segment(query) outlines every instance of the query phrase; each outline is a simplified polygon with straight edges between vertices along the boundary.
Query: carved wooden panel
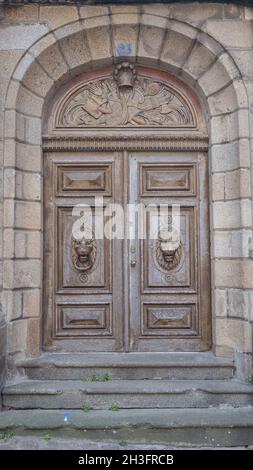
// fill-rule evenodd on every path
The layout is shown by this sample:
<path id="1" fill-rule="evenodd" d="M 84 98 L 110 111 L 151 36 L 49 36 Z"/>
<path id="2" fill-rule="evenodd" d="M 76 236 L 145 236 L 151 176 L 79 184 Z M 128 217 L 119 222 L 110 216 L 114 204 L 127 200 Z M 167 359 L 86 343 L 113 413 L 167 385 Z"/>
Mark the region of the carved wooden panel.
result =
<path id="1" fill-rule="evenodd" d="M 197 262 L 197 257 L 195 253 L 195 239 L 196 233 L 194 208 L 190 208 L 180 207 L 180 228 L 181 240 L 180 244 L 172 255 L 170 261 L 166 261 L 167 252 L 163 250 L 163 243 L 159 236 L 163 234 L 163 229 L 170 231 L 170 223 L 166 226 L 164 222 L 158 233 L 152 231 L 152 218 L 157 217 L 149 209 L 146 219 L 147 227 L 146 231 L 147 237 L 144 241 L 142 247 L 143 252 L 142 257 L 143 263 L 142 267 L 143 277 L 143 293 L 153 289 L 159 290 L 181 288 L 185 290 L 187 288 L 194 290 L 196 289 L 195 280 L 195 265 Z"/>
<path id="2" fill-rule="evenodd" d="M 196 182 L 195 173 L 195 166 L 191 166 L 187 165 L 179 167 L 167 164 L 168 165 L 155 165 L 157 166 L 142 165 L 140 172 L 141 183 L 140 183 L 142 190 L 142 196 L 150 196 L 154 195 L 159 196 L 176 196 L 185 195 L 190 196 L 195 194 L 195 186 Z"/>
<path id="3" fill-rule="evenodd" d="M 142 304 L 142 327 L 141 334 L 145 336 L 155 336 L 159 335 L 164 336 L 169 336 L 178 334 L 183 335 L 184 333 L 193 335 L 197 333 L 194 329 L 194 320 L 196 313 L 195 311 L 196 305 L 178 304 L 173 304 L 167 303 L 165 304 Z"/>
<path id="4" fill-rule="evenodd" d="M 105 238 L 101 240 L 96 240 L 94 235 L 90 240 L 80 241 L 74 239 L 72 233 L 73 223 L 77 220 L 72 214 L 73 207 L 58 207 L 58 239 L 59 241 L 57 249 L 58 283 L 58 289 L 78 288 L 84 290 L 91 289 L 106 290 L 111 293 L 111 250 L 110 241 Z M 82 257 L 86 259 L 82 263 Z"/>
<path id="5" fill-rule="evenodd" d="M 67 165 L 63 166 L 59 166 L 57 170 L 58 174 L 57 184 L 58 188 L 58 195 L 70 196 L 83 196 L 84 192 L 94 192 L 95 194 L 99 194 L 107 196 L 111 196 L 112 182 L 112 169 L 111 165 L 104 166 L 94 165 L 88 165 L 76 166 Z"/>
<path id="6" fill-rule="evenodd" d="M 95 304 L 93 303 L 89 304 L 87 303 L 83 305 L 77 304 L 79 305 L 60 305 L 58 304 L 56 313 L 57 317 L 56 321 L 57 323 L 57 328 L 56 337 L 67 337 L 71 334 L 72 336 L 86 338 L 99 335 L 106 336 L 112 336 L 112 308 L 111 304 Z"/>

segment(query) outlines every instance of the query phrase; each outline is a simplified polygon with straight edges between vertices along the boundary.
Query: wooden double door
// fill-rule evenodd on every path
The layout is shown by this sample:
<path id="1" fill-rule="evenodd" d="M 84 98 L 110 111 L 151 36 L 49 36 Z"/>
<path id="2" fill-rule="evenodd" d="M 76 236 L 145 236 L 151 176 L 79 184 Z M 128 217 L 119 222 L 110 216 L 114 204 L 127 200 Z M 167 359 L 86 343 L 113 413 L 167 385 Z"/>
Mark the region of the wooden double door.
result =
<path id="1" fill-rule="evenodd" d="M 71 152 L 54 152 L 45 154 L 44 217 L 44 346 L 45 350 L 79 351 L 196 351 L 209 349 L 211 340 L 210 313 L 209 238 L 207 155 L 202 153 L 156 152 Z M 79 226 L 85 232 L 86 217 L 83 208 L 87 206 L 92 214 L 92 228 L 88 236 L 75 238 L 73 228 Z M 173 233 L 181 237 L 169 237 Z M 103 228 L 101 237 L 101 223 Z"/>

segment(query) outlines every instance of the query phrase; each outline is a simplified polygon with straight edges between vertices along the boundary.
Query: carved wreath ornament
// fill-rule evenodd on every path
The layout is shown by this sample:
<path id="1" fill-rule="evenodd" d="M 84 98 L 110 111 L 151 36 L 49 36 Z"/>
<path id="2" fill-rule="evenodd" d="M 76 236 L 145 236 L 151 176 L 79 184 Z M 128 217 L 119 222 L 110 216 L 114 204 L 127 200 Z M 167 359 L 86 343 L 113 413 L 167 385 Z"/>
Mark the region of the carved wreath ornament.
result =
<path id="1" fill-rule="evenodd" d="M 166 127 L 189 126 L 193 125 L 193 120 L 190 112 L 187 106 L 180 97 L 170 88 L 164 83 L 138 75 L 133 65 L 127 62 L 119 63 L 115 68 L 113 76 L 106 78 L 93 80 L 85 84 L 74 93 L 70 95 L 64 104 L 57 118 L 56 127 L 118 127 L 122 126 L 135 127 Z"/>

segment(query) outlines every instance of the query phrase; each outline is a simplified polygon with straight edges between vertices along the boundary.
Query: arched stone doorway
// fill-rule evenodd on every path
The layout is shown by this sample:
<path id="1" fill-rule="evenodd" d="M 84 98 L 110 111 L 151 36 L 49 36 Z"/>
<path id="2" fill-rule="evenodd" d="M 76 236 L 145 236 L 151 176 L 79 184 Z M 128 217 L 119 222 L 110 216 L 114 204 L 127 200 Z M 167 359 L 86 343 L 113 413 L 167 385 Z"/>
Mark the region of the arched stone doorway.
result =
<path id="1" fill-rule="evenodd" d="M 84 74 L 60 89 L 51 105 L 44 131 L 45 164 L 44 219 L 45 242 L 44 263 L 44 346 L 46 350 L 67 351 L 189 351 L 209 350 L 211 345 L 209 228 L 207 138 L 205 123 L 201 106 L 190 88 L 167 73 L 124 61 L 111 67 Z M 84 211 L 86 205 L 90 207 L 94 220 L 87 236 L 88 217 Z M 78 223 L 84 233 L 75 238 L 73 229 Z M 171 240 L 177 234 L 178 240 Z M 129 207 L 135 212 L 130 214 Z"/>
<path id="2" fill-rule="evenodd" d="M 108 15 L 98 9 L 96 13 L 61 26 L 55 25 L 39 39 L 35 40 L 19 61 L 9 83 L 5 106 L 5 132 L 4 161 L 6 185 L 4 208 L 4 269 L 7 274 L 4 283 L 3 309 L 7 312 L 8 333 L 7 346 L 10 363 L 18 357 L 38 356 L 42 349 L 42 283 L 43 250 L 41 241 L 43 237 L 41 187 L 43 161 L 42 154 L 42 121 L 46 119 L 49 105 L 60 86 L 79 74 L 116 63 L 122 56 L 131 62 L 165 71 L 181 78 L 195 90 L 204 107 L 209 136 L 209 161 L 211 238 L 213 351 L 217 355 L 236 356 L 239 373 L 248 375 L 251 368 L 252 345 L 251 310 L 249 298 L 252 287 L 250 272 L 252 260 L 249 248 L 252 219 L 251 210 L 250 163 L 248 101 L 245 84 L 224 40 L 218 42 L 200 26 L 196 27 L 169 16 L 167 9 L 160 9 L 157 15 L 145 6 L 145 13 L 124 15 L 124 10 Z M 154 150 L 152 139 L 139 141 L 128 139 L 130 151 Z M 179 139 L 183 150 L 196 145 L 188 135 L 184 140 L 176 135 L 168 135 L 171 150 L 177 147 Z M 57 139 L 57 132 L 52 141 L 45 145 L 45 150 L 65 149 L 64 138 Z M 100 148 L 105 139 L 97 135 L 95 144 L 93 137 L 86 138 L 86 151 Z M 31 245 L 28 251 L 21 250 L 14 256 L 21 231 Z M 122 150 L 123 139 L 114 137 L 114 145 L 111 138 L 106 139 L 109 151 Z M 83 143 L 76 134 L 72 139 L 72 147 L 84 151 Z M 125 44 L 127 38 L 131 41 L 131 50 L 118 48 L 118 44 Z M 194 150 L 207 151 L 205 136 L 200 145 Z M 23 177 L 21 187 L 16 178 L 15 171 Z M 20 188 L 27 183 L 28 176 L 30 182 L 20 194 Z M 235 241 L 232 250 L 230 239 Z M 242 307 L 237 309 L 238 300 Z M 133 6 L 133 11 L 140 8 Z"/>

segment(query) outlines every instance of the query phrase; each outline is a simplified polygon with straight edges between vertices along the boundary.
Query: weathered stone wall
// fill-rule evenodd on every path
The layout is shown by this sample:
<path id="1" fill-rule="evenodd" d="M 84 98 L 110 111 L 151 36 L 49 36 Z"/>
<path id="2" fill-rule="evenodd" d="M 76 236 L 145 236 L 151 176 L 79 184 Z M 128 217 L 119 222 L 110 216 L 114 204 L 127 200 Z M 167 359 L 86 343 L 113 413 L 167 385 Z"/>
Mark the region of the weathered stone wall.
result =
<path id="1" fill-rule="evenodd" d="M 253 296 L 252 189 L 253 125 L 253 9 L 233 4 L 189 4 L 123 6 L 74 6 L 33 5 L 17 6 L 1 6 L 0 14 L 0 149 L 4 175 L 1 197 L 4 202 L 4 214 L 1 225 L 5 231 L 3 248 L 4 270 L 0 331 L 3 338 L 8 326 L 7 345 L 9 357 L 21 355 L 37 355 L 40 350 L 42 269 L 42 207 L 41 198 L 42 176 L 41 122 L 51 97 L 60 84 L 80 72 L 112 63 L 120 55 L 142 63 L 168 70 L 194 87 L 205 107 L 210 136 L 210 192 L 214 352 L 218 354 L 230 354 L 235 350 L 239 373 L 249 375 L 252 348 Z M 1 337 L 1 348 L 5 350 L 4 341 Z M 123 47 L 130 43 L 131 48 Z"/>

